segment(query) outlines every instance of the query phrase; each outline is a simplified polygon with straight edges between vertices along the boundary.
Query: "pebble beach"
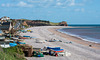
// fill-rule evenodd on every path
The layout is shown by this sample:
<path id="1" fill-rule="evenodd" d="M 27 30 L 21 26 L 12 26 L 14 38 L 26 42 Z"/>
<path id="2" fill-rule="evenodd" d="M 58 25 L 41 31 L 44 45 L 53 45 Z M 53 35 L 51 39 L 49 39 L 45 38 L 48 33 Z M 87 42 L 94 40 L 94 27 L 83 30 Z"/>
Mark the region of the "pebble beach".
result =
<path id="1" fill-rule="evenodd" d="M 71 53 L 71 55 L 67 56 L 63 56 L 57 57 L 48 55 L 44 55 L 46 56 L 40 58 L 34 57 L 26 57 L 27 60 L 41 60 L 39 59 L 44 60 L 62 60 L 60 59 L 65 60 L 100 60 L 100 44 L 98 44 L 90 42 L 84 41 L 78 38 L 65 34 L 57 31 L 57 29 L 63 28 L 67 28 L 69 27 L 61 26 L 43 26 L 39 27 L 32 27 L 25 30 L 31 30 L 34 32 L 32 33 L 29 32 L 25 33 L 20 33 L 21 36 L 26 35 L 33 37 L 36 37 L 33 39 L 25 39 L 25 43 L 31 45 L 32 47 L 39 48 L 43 48 L 45 46 L 56 47 L 60 47 L 65 50 L 63 51 L 66 52 Z M 36 43 L 36 38 L 39 38 L 45 40 L 49 40 L 53 39 L 60 40 L 63 42 L 50 42 L 40 43 Z M 94 46 L 90 47 L 89 46 L 90 44 Z M 70 43 L 65 43 L 68 42 L 73 42 L 69 44 Z"/>

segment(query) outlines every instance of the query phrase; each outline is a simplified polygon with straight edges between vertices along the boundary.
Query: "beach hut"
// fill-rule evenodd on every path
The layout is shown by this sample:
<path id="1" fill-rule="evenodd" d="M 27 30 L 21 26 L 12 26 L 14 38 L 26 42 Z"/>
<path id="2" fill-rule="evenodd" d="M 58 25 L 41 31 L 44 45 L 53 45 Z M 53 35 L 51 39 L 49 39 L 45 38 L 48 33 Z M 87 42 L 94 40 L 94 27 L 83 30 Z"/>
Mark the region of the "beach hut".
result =
<path id="1" fill-rule="evenodd" d="M 44 43 L 47 42 L 43 39 L 37 38 L 36 41 L 36 43 Z"/>

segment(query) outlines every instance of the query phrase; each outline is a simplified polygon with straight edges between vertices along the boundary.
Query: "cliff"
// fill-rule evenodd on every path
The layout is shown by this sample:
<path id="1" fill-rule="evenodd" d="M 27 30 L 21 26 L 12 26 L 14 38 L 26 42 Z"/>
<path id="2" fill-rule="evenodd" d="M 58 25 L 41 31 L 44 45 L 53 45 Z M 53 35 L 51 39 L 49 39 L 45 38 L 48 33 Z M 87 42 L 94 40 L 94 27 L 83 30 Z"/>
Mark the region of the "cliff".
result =
<path id="1" fill-rule="evenodd" d="M 68 26 L 67 22 L 63 21 L 59 23 L 59 26 Z"/>

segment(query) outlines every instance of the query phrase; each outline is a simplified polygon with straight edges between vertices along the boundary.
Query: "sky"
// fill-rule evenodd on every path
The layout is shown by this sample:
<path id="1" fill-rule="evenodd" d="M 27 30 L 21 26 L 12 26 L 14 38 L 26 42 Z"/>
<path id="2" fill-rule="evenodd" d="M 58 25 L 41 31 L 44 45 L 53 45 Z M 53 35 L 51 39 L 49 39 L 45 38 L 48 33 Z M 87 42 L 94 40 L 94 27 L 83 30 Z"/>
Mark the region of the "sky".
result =
<path id="1" fill-rule="evenodd" d="M 0 17 L 7 16 L 13 19 L 24 19 L 37 20 L 35 19 L 45 20 L 53 22 L 58 22 L 65 21 L 69 24 L 100 24 L 100 0 L 0 0 Z"/>

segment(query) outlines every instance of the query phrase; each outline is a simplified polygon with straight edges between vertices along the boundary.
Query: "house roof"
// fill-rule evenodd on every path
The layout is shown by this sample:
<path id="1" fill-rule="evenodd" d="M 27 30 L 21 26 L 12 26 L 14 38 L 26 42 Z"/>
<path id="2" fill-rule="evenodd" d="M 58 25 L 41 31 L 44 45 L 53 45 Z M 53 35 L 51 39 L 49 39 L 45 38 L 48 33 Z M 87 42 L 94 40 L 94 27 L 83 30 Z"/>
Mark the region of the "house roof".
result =
<path id="1" fill-rule="evenodd" d="M 1 25 L 10 25 L 10 22 L 5 22 Z"/>
<path id="2" fill-rule="evenodd" d="M 9 30 L 10 24 L 10 22 L 5 22 L 1 24 L 0 29 L 3 30 Z"/>

